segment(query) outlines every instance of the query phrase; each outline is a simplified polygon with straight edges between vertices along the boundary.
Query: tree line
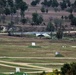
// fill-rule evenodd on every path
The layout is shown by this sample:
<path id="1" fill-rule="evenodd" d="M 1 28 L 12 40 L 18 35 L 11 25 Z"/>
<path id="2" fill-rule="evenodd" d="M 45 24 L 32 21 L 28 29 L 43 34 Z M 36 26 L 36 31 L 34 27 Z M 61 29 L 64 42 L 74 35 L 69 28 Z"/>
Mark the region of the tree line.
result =
<path id="1" fill-rule="evenodd" d="M 73 11 L 76 10 L 75 6 L 76 8 L 76 0 L 75 0 L 73 4 L 70 0 L 63 0 L 60 2 L 57 1 L 59 0 L 43 0 L 41 3 L 41 4 L 44 8 L 47 7 L 54 7 L 52 8 L 57 7 L 59 7 L 63 10 L 69 7 L 74 9 L 71 10 Z M 31 3 L 32 6 L 37 6 L 40 2 L 40 0 L 33 0 Z"/>
<path id="2" fill-rule="evenodd" d="M 49 72 L 51 73 L 47 73 L 44 71 L 39 75 L 75 75 L 76 73 L 76 63 L 67 63 L 65 64 L 61 67 L 60 71 L 58 71 L 58 69 L 53 70 L 53 73 Z"/>
<path id="3" fill-rule="evenodd" d="M 27 3 L 22 0 L 0 0 L 0 11 L 1 9 L 0 14 L 0 21 L 3 20 L 1 21 L 5 22 L 5 17 L 4 16 L 12 15 L 11 16 L 11 21 L 13 21 L 13 15 L 16 15 L 18 17 L 19 16 L 18 13 L 20 11 L 21 20 L 19 20 L 23 23 L 27 21 L 25 17 L 25 12 L 28 8 L 29 7 Z M 57 11 L 57 7 L 60 6 L 62 10 L 63 10 L 68 7 L 70 7 L 66 10 L 72 14 L 73 10 L 74 12 L 76 8 L 75 9 L 76 5 L 76 1 L 73 3 L 70 2 L 70 0 L 62 0 L 62 2 L 58 3 L 58 1 L 56 0 L 51 0 L 47 1 L 49 0 L 43 0 L 45 1 L 41 2 L 42 7 L 41 8 L 41 12 L 46 12 L 47 14 L 48 10 L 48 7 L 54 7 L 55 11 Z M 33 0 L 33 2 L 32 0 L 30 4 L 33 6 L 35 6 L 40 3 L 40 0 Z M 18 19 L 16 19 L 17 21 L 15 22 L 18 22 Z M 75 19 L 74 17 L 74 19 L 73 22 Z M 38 15 L 38 17 L 39 17 L 39 16 Z M 41 18 L 41 17 L 40 16 L 40 18 Z"/>
<path id="4" fill-rule="evenodd" d="M 68 7 L 69 7 L 69 10 L 66 10 L 70 12 L 70 15 L 68 16 L 63 16 L 62 14 L 61 19 L 57 19 L 59 18 L 52 20 L 52 18 L 50 18 L 48 23 L 47 24 L 47 25 L 46 24 L 44 21 L 44 20 L 43 16 L 37 13 L 38 12 L 32 13 L 32 20 L 31 21 L 27 18 L 24 16 L 26 15 L 25 12 L 28 8 L 29 7 L 27 3 L 22 0 L 0 0 L 0 11 L 1 9 L 0 14 L 0 22 L 6 23 L 5 18 L 6 17 L 8 17 L 10 15 L 11 18 L 9 23 L 8 24 L 8 31 L 11 27 L 14 31 L 15 30 L 14 25 L 13 19 L 16 19 L 15 20 L 18 25 L 19 22 L 23 23 L 21 24 L 23 25 L 29 21 L 32 26 L 35 25 L 42 25 L 40 24 L 46 25 L 47 27 L 46 26 L 46 31 L 51 31 L 51 39 L 52 37 L 52 33 L 53 31 L 57 31 L 57 36 L 58 38 L 62 38 L 63 35 L 62 35 L 65 28 L 62 24 L 64 19 L 66 20 L 69 19 L 71 23 L 71 25 L 75 25 L 76 27 L 76 18 L 72 13 L 74 10 L 75 12 L 76 2 L 76 1 L 73 3 L 70 2 L 70 0 L 62 0 L 62 2 L 58 3 L 58 1 L 56 0 L 51 0 L 47 1 L 49 0 L 43 0 L 45 1 L 41 2 L 42 7 L 41 8 L 41 12 L 44 13 L 44 12 L 48 13 L 48 8 L 51 7 L 56 8 L 60 6 L 62 10 L 63 10 Z M 32 6 L 35 6 L 40 3 L 40 0 L 33 0 L 31 3 Z M 23 34 L 24 29 L 23 31 L 23 27 L 21 27 L 21 31 Z M 16 17 L 14 18 L 14 14 Z M 20 15 L 20 19 L 19 17 Z"/>
<path id="5" fill-rule="evenodd" d="M 26 16 L 25 12 L 28 8 L 29 7 L 27 3 L 22 0 L 0 0 L 0 11 L 1 9 L 0 14 L 0 22 L 3 22 L 4 24 L 5 20 L 5 16 L 11 15 L 11 20 L 10 18 L 11 22 L 13 22 L 14 16 L 15 15 L 16 15 L 16 19 L 15 20 L 17 24 L 19 21 L 22 22 L 22 24 L 25 24 L 28 20 L 29 19 L 25 18 L 25 14 Z M 76 21 L 75 23 L 76 19 L 76 17 L 74 17 L 72 13 L 76 8 L 75 9 L 76 5 L 76 1 L 73 3 L 70 2 L 70 0 L 62 0 L 62 2 L 58 3 L 58 1 L 56 0 L 51 0 L 47 1 L 49 0 L 43 0 L 45 1 L 41 2 L 42 6 L 41 8 L 41 12 L 45 12 L 48 13 L 48 7 L 52 7 L 50 6 L 54 7 L 55 11 L 57 11 L 56 7 L 58 7 L 60 5 L 62 9 L 64 9 L 68 7 L 71 7 L 66 11 L 70 12 L 69 20 L 70 19 L 71 19 L 71 23 L 72 25 L 76 25 Z M 43 17 L 37 13 L 33 13 L 32 16 L 32 24 L 31 22 L 32 26 L 34 24 L 38 24 L 38 25 L 42 23 L 43 21 Z M 35 5 L 39 4 L 40 0 L 33 0 L 31 3 L 32 6 L 37 6 Z M 20 12 L 21 19 L 19 20 L 19 14 L 18 16 L 19 13 Z M 64 17 L 67 18 L 67 16 L 62 16 L 62 20 Z"/>

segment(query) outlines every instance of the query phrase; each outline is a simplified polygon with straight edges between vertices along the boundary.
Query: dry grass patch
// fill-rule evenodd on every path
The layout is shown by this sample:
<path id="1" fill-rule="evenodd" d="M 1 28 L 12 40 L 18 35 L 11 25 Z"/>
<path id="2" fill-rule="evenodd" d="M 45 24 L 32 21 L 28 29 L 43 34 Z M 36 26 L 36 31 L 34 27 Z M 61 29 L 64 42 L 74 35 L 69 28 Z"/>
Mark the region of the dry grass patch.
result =
<path id="1" fill-rule="evenodd" d="M 75 41 L 59 40 L 53 40 L 42 38 L 43 39 L 37 38 L 28 38 L 24 37 L 20 38 L 22 37 L 16 37 L 4 36 L 2 37 L 1 35 L 0 42 L 0 57 L 3 57 L 1 58 L 0 59 L 1 60 L 2 60 L 14 62 L 32 63 L 32 64 L 39 63 L 44 63 L 42 64 L 49 63 L 67 63 L 76 62 L 76 59 L 54 59 L 55 58 L 51 59 L 53 57 L 55 57 L 55 52 L 60 52 L 60 54 L 64 55 L 65 58 L 67 57 L 71 57 L 75 58 L 76 56 L 76 48 L 72 48 L 71 46 L 75 46 L 76 44 L 76 42 Z M 53 65 L 48 65 L 50 64 L 46 65 L 40 65 L 38 64 L 38 66 L 40 66 L 50 68 L 58 68 L 61 66 L 59 65 L 55 65 L 57 66 Z M 10 71 L 14 71 L 14 69 L 10 70 L 12 69 L 7 68 L 7 71 L 6 68 L 1 68 L 1 71 L 5 72 L 8 71 L 6 72 Z M 34 48 L 35 47 L 31 47 L 31 43 L 34 42 L 36 43 L 36 47 Z M 22 71 L 34 71 L 36 70 L 32 70 L 22 69 Z M 19 66 L 21 65 L 17 65 L 9 64 L 8 65 L 15 66 Z M 67 47 L 62 47 L 65 46 Z M 26 65 L 25 67 L 27 68 Z M 11 58 L 12 57 L 14 58 Z M 37 58 L 34 58 L 35 57 Z"/>

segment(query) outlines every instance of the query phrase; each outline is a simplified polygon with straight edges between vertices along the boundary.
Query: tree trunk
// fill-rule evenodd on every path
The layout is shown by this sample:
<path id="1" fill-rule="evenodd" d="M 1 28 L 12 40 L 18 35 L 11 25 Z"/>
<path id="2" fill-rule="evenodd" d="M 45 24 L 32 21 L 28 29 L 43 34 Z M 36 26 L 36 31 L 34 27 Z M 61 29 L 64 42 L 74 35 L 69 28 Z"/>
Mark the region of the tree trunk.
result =
<path id="1" fill-rule="evenodd" d="M 52 38 L 52 30 L 51 32 L 51 40 Z"/>

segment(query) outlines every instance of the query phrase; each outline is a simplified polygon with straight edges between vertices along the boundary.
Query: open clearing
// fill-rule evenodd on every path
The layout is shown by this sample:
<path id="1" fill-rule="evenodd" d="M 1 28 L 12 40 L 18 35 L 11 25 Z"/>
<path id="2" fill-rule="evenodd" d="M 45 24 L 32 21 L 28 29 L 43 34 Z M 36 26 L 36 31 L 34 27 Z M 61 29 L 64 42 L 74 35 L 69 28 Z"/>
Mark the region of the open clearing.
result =
<path id="1" fill-rule="evenodd" d="M 9 36 L 5 35 L 5 36 L 0 35 L 0 72 L 7 73 L 11 72 L 15 72 L 15 68 L 18 67 L 20 67 L 20 69 L 22 72 L 31 73 L 41 73 L 43 71 L 50 72 L 54 70 L 55 69 L 61 70 L 60 69 L 64 63 L 69 63 L 76 62 L 76 41 L 68 40 L 60 40 L 54 39 L 54 40 L 42 38 L 41 39 L 37 37 L 26 37 L 28 36 L 24 37 L 17 37 Z M 39 4 L 39 5 L 35 7 L 31 7 L 30 4 L 30 2 L 33 0 L 24 0 L 28 5 L 29 3 L 29 7 L 28 10 L 24 13 L 26 14 L 25 16 L 29 18 L 32 18 L 32 13 L 33 13 L 37 11 L 39 14 L 43 16 L 45 22 L 49 22 L 48 21 L 50 17 L 57 18 L 61 18 L 62 14 L 64 16 L 68 16 L 69 14 L 69 12 L 64 11 L 60 11 L 56 12 L 50 8 L 49 7 L 49 12 L 47 13 L 42 13 L 40 10 L 41 6 L 40 5 L 42 4 Z M 55 57 L 55 53 L 58 52 L 64 56 L 65 57 Z M 31 43 L 34 42 L 36 43 L 36 47 L 31 47 Z M 8 21 L 8 22 L 10 21 L 10 17 L 9 16 L 6 18 Z M 69 26 L 69 22 L 65 21 L 66 22 L 62 24 L 68 24 Z M 32 27 L 29 25 L 27 24 L 24 26 L 29 27 L 29 26 Z M 76 13 L 73 12 L 74 16 L 76 16 Z M 35 26 L 38 27 L 45 27 L 43 26 Z M 76 0 L 70 0 L 73 2 Z M 22 24 L 18 25 L 16 26 L 22 26 L 20 25 Z M 62 0 L 57 0 L 60 1 Z M 16 16 L 15 14 L 14 16 Z"/>
<path id="2" fill-rule="evenodd" d="M 0 65 L 1 69 L 0 72 L 15 72 L 15 69 L 16 67 L 20 67 L 21 71 L 24 72 L 38 72 L 36 73 L 43 71 L 48 71 L 48 72 L 53 70 L 54 69 L 60 69 L 61 66 L 65 63 L 67 63 L 76 62 L 76 47 L 72 47 L 72 46 L 76 46 L 76 42 L 75 41 L 59 40 L 53 40 L 42 38 L 41 39 L 37 37 L 32 38 L 28 37 L 18 37 L 4 36 L 0 36 Z M 65 57 L 55 57 L 55 53 L 58 52 L 59 52 Z M 36 48 L 37 47 L 32 47 L 32 48 L 30 47 L 32 42 L 36 42 L 36 46 L 40 46 Z"/>

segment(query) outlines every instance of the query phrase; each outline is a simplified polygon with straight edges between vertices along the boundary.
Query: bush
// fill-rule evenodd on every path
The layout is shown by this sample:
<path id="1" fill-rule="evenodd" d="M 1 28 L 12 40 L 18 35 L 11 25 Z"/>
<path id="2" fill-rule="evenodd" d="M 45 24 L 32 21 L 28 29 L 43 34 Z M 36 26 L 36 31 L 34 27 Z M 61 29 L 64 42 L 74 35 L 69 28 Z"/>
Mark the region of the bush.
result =
<path id="1" fill-rule="evenodd" d="M 56 57 L 65 57 L 61 54 L 57 54 L 57 55 L 54 56 Z"/>
<path id="2" fill-rule="evenodd" d="M 30 48 L 41 48 L 41 46 L 27 46 Z"/>
<path id="3" fill-rule="evenodd" d="M 32 6 L 36 6 L 37 2 L 36 4 L 36 1 L 32 1 L 31 4 Z"/>
<path id="4" fill-rule="evenodd" d="M 32 1 L 31 4 L 33 6 L 37 6 L 35 5 L 39 4 L 40 0 L 34 0 L 36 1 Z"/>
<path id="5" fill-rule="evenodd" d="M 45 8 L 43 6 L 41 9 L 41 12 L 45 12 Z"/>

